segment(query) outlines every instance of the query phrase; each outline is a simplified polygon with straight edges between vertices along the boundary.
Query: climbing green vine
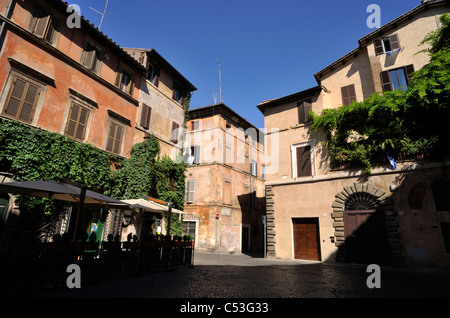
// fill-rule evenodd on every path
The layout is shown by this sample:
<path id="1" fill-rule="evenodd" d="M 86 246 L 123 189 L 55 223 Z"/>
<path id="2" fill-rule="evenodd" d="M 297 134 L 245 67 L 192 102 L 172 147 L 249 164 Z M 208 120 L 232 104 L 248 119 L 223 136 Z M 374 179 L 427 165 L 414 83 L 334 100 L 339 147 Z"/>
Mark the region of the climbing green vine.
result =
<path id="1" fill-rule="evenodd" d="M 115 156 L 105 152 L 89 144 L 80 143 L 60 134 L 43 130 L 15 121 L 0 118 L 0 171 L 11 173 L 15 181 L 44 180 L 53 180 L 57 178 L 65 178 L 86 185 L 88 189 L 94 190 L 119 199 L 140 198 L 144 196 L 149 196 L 172 202 L 174 207 L 183 210 L 185 188 L 184 179 L 185 164 L 174 161 L 167 157 L 159 158 L 160 147 L 157 138 L 152 136 L 145 141 L 132 147 L 131 157 L 127 159 Z M 21 234 L 24 239 L 28 239 L 35 234 L 43 218 L 51 218 L 60 208 L 57 201 L 29 196 L 19 196 L 18 202 L 21 212 L 21 223 L 25 231 Z M 172 232 L 177 234 L 181 231 L 178 219 L 172 222 Z"/>
<path id="2" fill-rule="evenodd" d="M 414 73 L 407 89 L 374 94 L 362 102 L 355 101 L 348 106 L 344 106 L 334 109 L 325 109 L 321 115 L 310 112 L 313 130 L 322 129 L 326 132 L 326 144 L 332 165 L 338 166 L 343 164 L 347 167 L 361 167 L 364 173 L 370 174 L 373 164 L 387 164 L 387 154 L 397 159 L 438 159 L 450 155 L 450 134 L 448 129 L 450 122 L 450 17 L 445 13 L 441 18 L 442 27 L 438 30 L 429 34 L 422 43 L 430 43 L 430 48 L 419 52 L 418 54 L 430 53 L 430 63 Z"/>

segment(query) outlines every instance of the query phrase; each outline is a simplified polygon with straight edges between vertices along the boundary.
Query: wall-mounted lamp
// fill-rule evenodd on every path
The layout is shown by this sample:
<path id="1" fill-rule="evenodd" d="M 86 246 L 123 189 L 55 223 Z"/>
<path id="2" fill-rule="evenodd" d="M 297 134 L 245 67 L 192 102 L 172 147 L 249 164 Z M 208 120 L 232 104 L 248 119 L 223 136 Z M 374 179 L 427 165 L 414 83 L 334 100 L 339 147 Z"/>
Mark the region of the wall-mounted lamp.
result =
<path id="1" fill-rule="evenodd" d="M 331 243 L 334 243 L 335 241 L 335 237 L 334 236 L 330 236 Z"/>

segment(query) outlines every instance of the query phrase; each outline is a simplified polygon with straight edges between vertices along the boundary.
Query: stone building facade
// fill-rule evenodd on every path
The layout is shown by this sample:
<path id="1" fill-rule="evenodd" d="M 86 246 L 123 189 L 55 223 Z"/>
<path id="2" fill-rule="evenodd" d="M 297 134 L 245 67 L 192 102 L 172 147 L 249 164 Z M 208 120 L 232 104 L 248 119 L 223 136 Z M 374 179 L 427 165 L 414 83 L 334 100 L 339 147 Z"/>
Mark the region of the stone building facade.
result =
<path id="1" fill-rule="evenodd" d="M 426 1 L 394 20 L 360 39 L 358 47 L 315 74 L 318 86 L 287 96 L 262 102 L 258 106 L 265 118 L 266 145 L 267 173 L 265 185 L 268 227 L 267 246 L 269 257 L 295 258 L 335 262 L 376 263 L 396 266 L 411 265 L 429 265 L 448 266 L 450 207 L 444 197 L 449 194 L 448 171 L 449 162 L 398 162 L 395 170 L 389 163 L 373 168 L 371 176 L 367 176 L 357 169 L 342 169 L 330 166 L 327 150 L 324 145 L 325 137 L 321 131 L 310 130 L 309 111 L 319 114 L 325 109 L 348 105 L 354 100 L 362 101 L 376 92 L 398 89 L 408 85 L 408 76 L 415 70 L 422 68 L 429 60 L 426 54 L 415 54 L 424 47 L 419 45 L 428 33 L 440 27 L 439 16 L 450 10 L 447 1 Z"/>
<path id="2" fill-rule="evenodd" d="M 185 211 L 195 217 L 197 227 L 196 232 L 196 248 L 206 250 L 224 253 L 238 253 L 258 250 L 263 252 L 264 231 L 262 221 L 262 216 L 265 210 L 264 195 L 264 142 L 263 133 L 223 103 L 189 110 L 188 132 L 185 142 L 185 162 L 189 163 L 186 175 L 187 182 Z"/>

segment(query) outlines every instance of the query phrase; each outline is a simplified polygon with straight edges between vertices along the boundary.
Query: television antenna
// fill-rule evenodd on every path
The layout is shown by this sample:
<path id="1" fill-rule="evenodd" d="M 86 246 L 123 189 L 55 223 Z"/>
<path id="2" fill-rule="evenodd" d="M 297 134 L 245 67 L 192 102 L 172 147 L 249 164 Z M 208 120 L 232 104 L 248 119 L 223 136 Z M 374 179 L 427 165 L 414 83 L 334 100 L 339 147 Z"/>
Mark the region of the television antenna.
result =
<path id="1" fill-rule="evenodd" d="M 106 0 L 106 2 L 105 7 L 103 12 L 101 12 L 91 7 L 88 7 L 92 10 L 101 15 L 101 19 L 100 23 L 98 27 L 98 29 L 100 29 L 105 15 L 107 13 L 107 9 L 109 0 Z"/>
<path id="2" fill-rule="evenodd" d="M 217 59 L 218 66 L 219 78 L 219 94 L 218 99 L 219 97 L 219 103 L 221 103 L 223 102 L 222 85 L 222 74 L 221 63 L 220 59 Z"/>

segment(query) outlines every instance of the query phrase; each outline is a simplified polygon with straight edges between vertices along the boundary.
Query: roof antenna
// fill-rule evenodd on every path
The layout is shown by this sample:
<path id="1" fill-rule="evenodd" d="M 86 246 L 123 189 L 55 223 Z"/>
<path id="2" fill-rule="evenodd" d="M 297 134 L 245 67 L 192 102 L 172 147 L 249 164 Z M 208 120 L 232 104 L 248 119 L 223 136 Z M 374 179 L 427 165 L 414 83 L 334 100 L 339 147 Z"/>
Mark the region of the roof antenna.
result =
<path id="1" fill-rule="evenodd" d="M 100 30 L 104 17 L 106 13 L 109 0 L 106 0 L 105 8 L 104 9 L 103 13 L 91 7 L 89 7 L 89 8 L 102 16 L 101 19 L 100 23 L 98 27 L 99 31 Z"/>
<path id="2" fill-rule="evenodd" d="M 221 78 L 221 74 L 222 72 L 221 67 L 221 63 L 219 59 L 217 59 L 217 60 L 219 67 L 219 102 L 222 103 L 223 101 L 222 89 Z"/>

